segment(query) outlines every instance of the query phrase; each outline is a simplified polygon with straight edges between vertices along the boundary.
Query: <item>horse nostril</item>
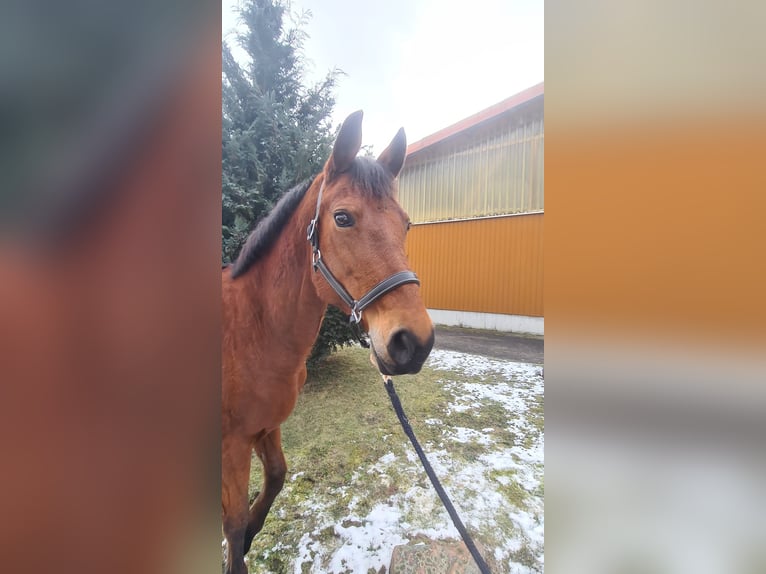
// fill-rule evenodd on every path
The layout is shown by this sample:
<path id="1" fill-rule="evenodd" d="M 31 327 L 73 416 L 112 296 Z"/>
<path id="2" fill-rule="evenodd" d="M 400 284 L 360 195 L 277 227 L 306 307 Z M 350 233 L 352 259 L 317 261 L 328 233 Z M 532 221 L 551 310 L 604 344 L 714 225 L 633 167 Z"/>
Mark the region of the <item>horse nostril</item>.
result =
<path id="1" fill-rule="evenodd" d="M 407 365 L 411 360 L 416 349 L 417 344 L 414 336 L 409 330 L 399 330 L 392 335 L 387 347 L 389 356 L 398 365 Z"/>

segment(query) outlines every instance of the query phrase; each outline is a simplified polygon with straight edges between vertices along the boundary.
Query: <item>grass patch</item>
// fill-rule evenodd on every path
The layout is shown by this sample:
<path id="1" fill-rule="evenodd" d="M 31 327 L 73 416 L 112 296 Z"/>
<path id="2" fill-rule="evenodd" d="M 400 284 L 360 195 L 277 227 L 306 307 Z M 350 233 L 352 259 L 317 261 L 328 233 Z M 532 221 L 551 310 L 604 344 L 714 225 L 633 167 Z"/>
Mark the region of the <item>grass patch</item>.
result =
<path id="1" fill-rule="evenodd" d="M 457 411 L 450 414 L 449 417 L 451 426 L 458 426 L 468 428 L 479 431 L 489 427 L 500 429 L 506 428 L 508 420 L 508 414 L 505 408 L 499 403 L 489 400 L 480 400 L 473 404 L 473 409 L 466 411 Z M 461 377 L 469 382 L 472 382 L 470 377 Z"/>
<path id="2" fill-rule="evenodd" d="M 436 331 L 443 332 L 453 332 L 459 334 L 463 334 L 467 332 L 476 335 L 485 335 L 493 337 L 497 337 L 499 331 L 492 330 L 454 326 L 439 325 Z M 544 335 L 537 335 L 530 333 L 513 333 L 513 337 L 520 338 L 540 340 L 544 340 Z"/>
<path id="3" fill-rule="evenodd" d="M 393 471 L 382 477 L 359 472 L 361 467 L 367 467 L 388 453 L 404 458 L 404 437 L 379 376 L 369 362 L 369 351 L 359 348 L 346 348 L 325 359 L 320 368 L 311 373 L 293 413 L 282 427 L 282 440 L 289 471 L 285 487 L 277 498 L 263 530 L 255 539 L 250 553 L 251 571 L 278 574 L 288 571 L 294 552 L 271 551 L 279 541 L 281 547 L 296 548 L 304 533 L 313 532 L 318 525 L 317 517 L 305 507 L 331 490 L 333 495 L 329 508 L 332 518 L 339 522 L 348 515 L 350 502 L 355 498 L 357 514 L 364 515 L 378 502 L 385 500 L 397 491 L 401 478 Z M 438 383 L 438 373 L 425 369 L 417 375 L 396 377 L 396 386 L 411 422 L 423 442 L 438 439 L 441 430 L 425 423 L 427 419 L 444 412 L 450 398 Z M 254 493 L 261 488 L 261 466 L 259 460 L 254 456 L 251 473 L 251 489 Z M 320 543 L 330 543 L 335 536 L 333 529 L 323 528 L 313 538 Z"/>
<path id="4" fill-rule="evenodd" d="M 516 507 L 523 510 L 527 510 L 527 499 L 529 495 L 525 489 L 519 485 L 516 479 L 516 474 L 515 470 L 494 470 L 490 472 L 491 478 L 497 482 L 497 488 L 504 496 L 508 500 Z"/>
<path id="5" fill-rule="evenodd" d="M 541 395 L 534 397 L 533 401 L 529 404 L 528 419 L 533 425 L 539 433 L 543 433 L 544 429 L 544 397 Z"/>
<path id="6" fill-rule="evenodd" d="M 538 565 L 538 560 L 527 544 L 522 544 L 522 546 L 517 550 L 511 553 L 511 558 L 514 562 L 522 564 L 532 569 Z"/>
<path id="7" fill-rule="evenodd" d="M 372 462 L 389 453 L 398 441 L 401 431 L 379 376 L 369 363 L 367 350 L 356 348 L 342 350 L 326 360 L 319 373 L 307 382 L 293 414 L 282 427 L 284 448 L 289 465 L 304 470 L 306 476 L 317 482 L 339 486 L 347 484 L 360 465 Z M 417 375 L 397 377 L 397 389 L 407 409 L 411 424 L 419 426 L 425 441 L 431 427 L 422 421 L 445 409 L 448 399 L 432 374 L 425 371 Z M 383 436 L 396 437 L 397 440 L 384 440 Z"/>
<path id="8" fill-rule="evenodd" d="M 293 413 L 282 427 L 282 441 L 288 468 L 286 484 L 276 501 L 262 531 L 255 539 L 248 557 L 250 572 L 276 574 L 292 572 L 303 536 L 310 536 L 309 554 L 298 569 L 304 573 L 312 570 L 311 562 L 318 551 L 326 557 L 338 543 L 337 527 L 345 529 L 363 526 L 356 517 L 365 517 L 376 505 L 384 504 L 399 493 L 407 492 L 417 485 L 430 494 L 431 486 L 421 469 L 415 472 L 410 464 L 390 464 L 378 469 L 376 464 L 383 456 L 405 462 L 409 444 L 392 409 L 380 377 L 369 362 L 369 351 L 355 347 L 341 350 L 327 358 L 310 374 Z M 490 400 L 479 400 L 470 410 L 447 413 L 456 400 L 454 385 L 444 385 L 445 380 L 491 384 L 486 375 L 473 377 L 425 368 L 419 374 L 396 377 L 395 384 L 411 424 L 427 452 L 433 448 L 445 449 L 456 463 L 473 463 L 490 447 L 472 442 L 448 440 L 456 426 L 471 429 L 490 437 L 494 448 L 524 444 L 526 437 L 517 437 L 510 427 L 509 412 L 501 405 Z M 512 471 L 493 471 L 487 476 L 499 485 L 498 492 L 514 506 L 526 510 L 528 493 L 518 485 Z M 437 505 L 416 508 L 414 504 L 402 517 L 415 527 L 429 528 L 441 507 Z M 503 543 L 503 535 L 514 528 L 510 518 L 497 520 L 501 531 L 475 537 L 488 548 Z M 261 462 L 254 456 L 251 473 L 251 490 L 254 494 L 261 486 Z M 541 399 L 529 419 L 542 422 L 542 403 Z M 470 508 L 470 499 L 461 502 Z M 329 572 L 327 563 L 320 570 Z"/>

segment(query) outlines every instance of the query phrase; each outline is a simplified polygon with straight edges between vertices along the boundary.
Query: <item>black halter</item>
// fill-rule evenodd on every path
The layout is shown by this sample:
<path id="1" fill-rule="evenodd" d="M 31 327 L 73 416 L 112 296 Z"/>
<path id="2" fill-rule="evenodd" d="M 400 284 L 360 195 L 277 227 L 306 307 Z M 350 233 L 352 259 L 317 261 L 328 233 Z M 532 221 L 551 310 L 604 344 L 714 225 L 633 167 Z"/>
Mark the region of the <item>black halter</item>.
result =
<path id="1" fill-rule="evenodd" d="M 351 311 L 349 322 L 354 326 L 358 326 L 361 322 L 363 310 L 379 298 L 402 285 L 410 283 L 421 284 L 416 274 L 411 271 L 401 271 L 393 274 L 376 285 L 356 301 L 332 273 L 323 261 L 319 246 L 319 215 L 324 186 L 323 179 L 318 195 L 315 215 L 307 228 L 307 239 L 312 245 L 312 263 L 315 273 L 318 269 L 336 293 L 349 307 Z M 364 343 L 360 336 L 360 342 Z"/>

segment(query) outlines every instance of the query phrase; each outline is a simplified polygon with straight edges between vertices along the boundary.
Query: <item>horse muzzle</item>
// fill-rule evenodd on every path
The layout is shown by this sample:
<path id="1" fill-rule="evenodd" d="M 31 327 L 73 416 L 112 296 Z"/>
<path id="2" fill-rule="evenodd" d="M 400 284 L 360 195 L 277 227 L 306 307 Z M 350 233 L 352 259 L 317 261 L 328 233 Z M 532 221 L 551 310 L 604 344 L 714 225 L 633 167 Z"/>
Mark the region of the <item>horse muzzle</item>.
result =
<path id="1" fill-rule="evenodd" d="M 433 346 L 434 340 L 434 333 L 432 329 L 427 340 L 421 341 L 409 329 L 399 329 L 390 336 L 386 345 L 386 353 L 383 357 L 372 345 L 378 368 L 382 374 L 391 376 L 405 374 L 414 374 L 420 371 Z"/>

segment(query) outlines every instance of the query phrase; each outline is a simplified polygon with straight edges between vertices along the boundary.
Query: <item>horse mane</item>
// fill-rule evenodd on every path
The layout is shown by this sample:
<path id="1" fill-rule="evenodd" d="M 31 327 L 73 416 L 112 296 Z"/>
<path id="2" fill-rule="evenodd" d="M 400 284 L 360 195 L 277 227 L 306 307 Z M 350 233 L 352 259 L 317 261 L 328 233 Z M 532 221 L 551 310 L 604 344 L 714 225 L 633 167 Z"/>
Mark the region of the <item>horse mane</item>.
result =
<path id="1" fill-rule="evenodd" d="M 257 223 L 255 228 L 248 237 L 233 265 L 231 276 L 237 278 L 246 272 L 270 250 L 295 211 L 311 185 L 313 179 L 308 179 L 289 190 L 277 203 L 268 215 Z M 372 158 L 364 157 L 357 157 L 347 172 L 355 186 L 367 195 L 380 198 L 392 196 L 393 191 L 393 177 L 388 170 Z"/>
<path id="2" fill-rule="evenodd" d="M 310 179 L 297 185 L 285 193 L 268 215 L 259 221 L 255 228 L 248 237 L 233 265 L 232 278 L 236 278 L 244 273 L 264 255 L 268 252 L 275 242 L 283 228 L 295 211 L 297 207 L 311 185 Z"/>
<path id="3" fill-rule="evenodd" d="M 368 194 L 378 198 L 389 197 L 393 194 L 393 176 L 387 169 L 373 158 L 367 157 L 357 157 L 352 164 L 348 172 L 354 184 Z"/>

